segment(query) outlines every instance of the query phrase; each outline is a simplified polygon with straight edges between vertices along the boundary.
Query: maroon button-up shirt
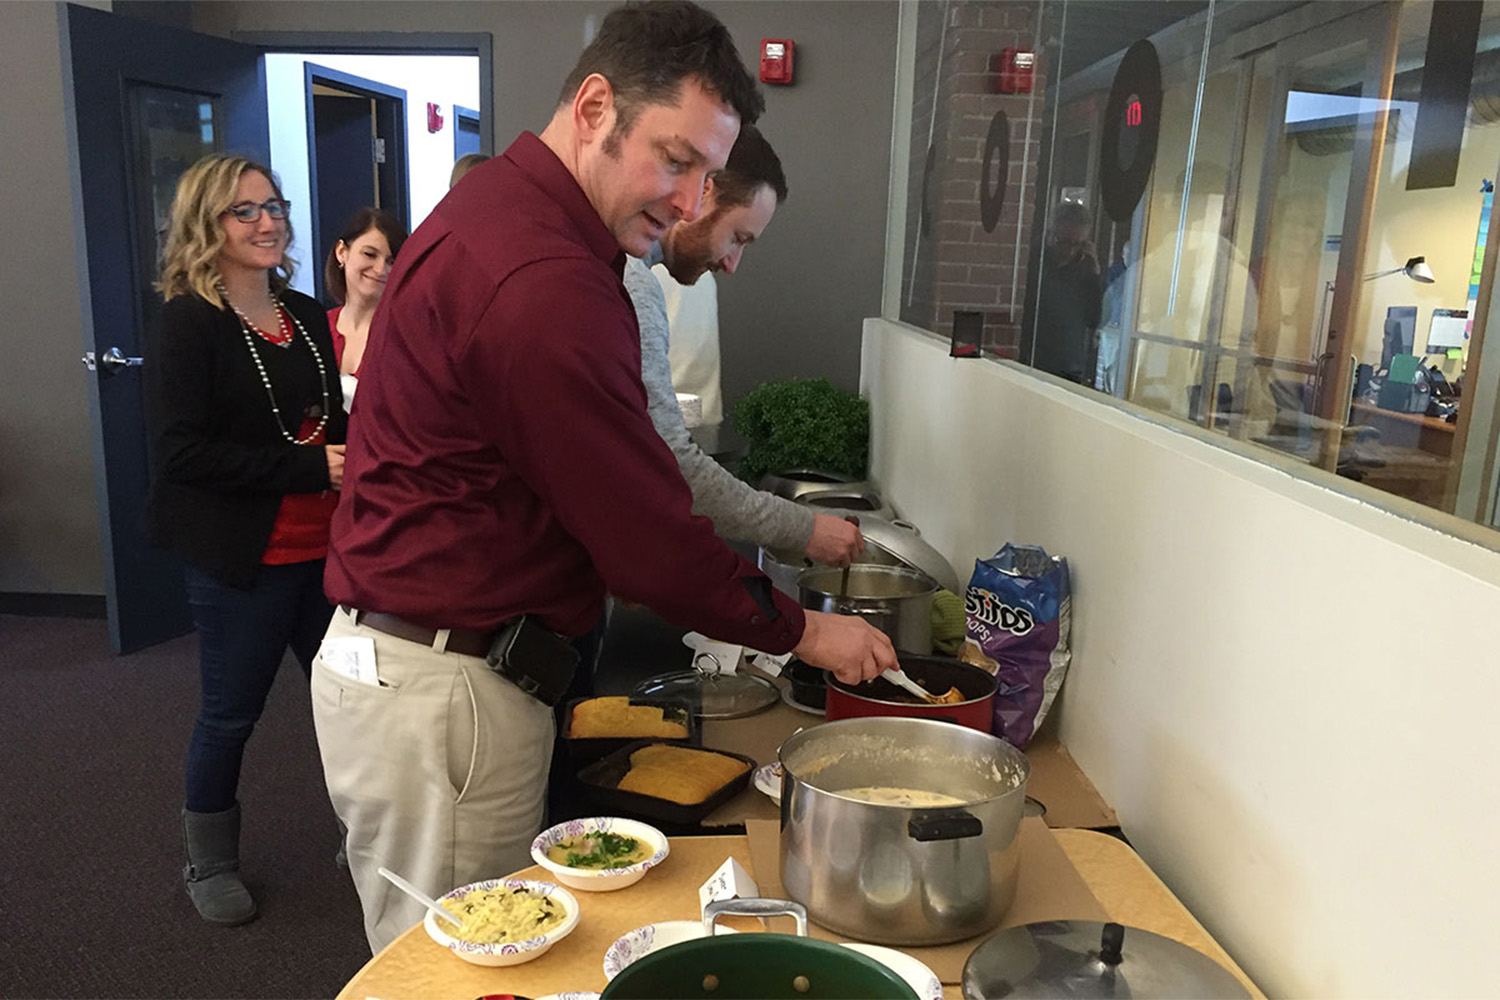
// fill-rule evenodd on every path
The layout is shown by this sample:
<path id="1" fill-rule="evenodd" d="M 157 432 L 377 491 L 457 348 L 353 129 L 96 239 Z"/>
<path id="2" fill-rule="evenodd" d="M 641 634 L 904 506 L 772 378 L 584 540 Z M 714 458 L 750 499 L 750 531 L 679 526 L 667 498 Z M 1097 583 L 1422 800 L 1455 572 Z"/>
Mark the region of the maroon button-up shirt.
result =
<path id="1" fill-rule="evenodd" d="M 370 332 L 351 421 L 341 502 L 334 519 L 325 583 L 330 600 L 361 609 L 396 614 L 428 627 L 488 629 L 521 614 L 534 614 L 553 630 L 577 636 L 598 620 L 606 590 L 712 636 L 772 652 L 790 651 L 803 635 L 804 613 L 716 536 L 708 518 L 691 516 L 691 495 L 672 454 L 648 418 L 635 313 L 621 282 L 624 255 L 566 167 L 537 137 L 527 132 L 503 155 L 475 168 L 404 244 Z"/>

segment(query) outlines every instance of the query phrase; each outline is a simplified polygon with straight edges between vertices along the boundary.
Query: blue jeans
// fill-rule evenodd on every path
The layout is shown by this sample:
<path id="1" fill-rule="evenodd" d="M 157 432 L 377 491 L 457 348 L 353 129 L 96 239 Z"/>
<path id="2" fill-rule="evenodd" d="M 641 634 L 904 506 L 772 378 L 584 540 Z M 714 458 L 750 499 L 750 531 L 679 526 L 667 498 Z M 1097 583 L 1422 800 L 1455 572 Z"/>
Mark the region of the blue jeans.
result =
<path id="1" fill-rule="evenodd" d="M 185 571 L 189 601 L 200 644 L 201 704 L 189 745 L 186 766 L 186 809 L 196 812 L 220 812 L 235 805 L 244 748 L 262 711 L 286 649 L 290 647 L 306 675 L 330 621 L 332 609 L 323 593 L 323 559 L 295 564 L 260 567 L 254 586 L 241 590 L 189 566 Z"/>

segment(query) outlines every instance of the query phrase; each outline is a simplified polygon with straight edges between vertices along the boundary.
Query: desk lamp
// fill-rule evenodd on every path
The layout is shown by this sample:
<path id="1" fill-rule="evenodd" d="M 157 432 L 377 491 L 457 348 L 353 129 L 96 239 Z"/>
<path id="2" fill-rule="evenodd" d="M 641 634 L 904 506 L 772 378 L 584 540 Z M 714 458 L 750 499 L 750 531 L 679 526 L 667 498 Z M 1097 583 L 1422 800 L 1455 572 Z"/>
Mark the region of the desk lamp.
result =
<path id="1" fill-rule="evenodd" d="M 1435 279 L 1432 271 L 1426 262 L 1424 256 L 1416 256 L 1411 258 L 1401 267 L 1373 273 L 1365 276 L 1366 281 L 1398 273 L 1404 273 L 1413 280 L 1420 283 L 1433 283 Z"/>
<path id="2" fill-rule="evenodd" d="M 1411 258 L 1401 267 L 1376 272 L 1366 275 L 1363 280 L 1368 281 L 1395 274 L 1403 273 L 1413 281 L 1426 284 L 1433 283 L 1435 279 L 1433 272 L 1425 260 L 1425 256 L 1416 256 Z M 1317 347 L 1313 356 L 1316 361 L 1321 355 L 1326 333 L 1325 325 L 1327 316 L 1328 300 L 1335 288 L 1335 281 L 1326 281 L 1321 300 L 1317 332 Z"/>

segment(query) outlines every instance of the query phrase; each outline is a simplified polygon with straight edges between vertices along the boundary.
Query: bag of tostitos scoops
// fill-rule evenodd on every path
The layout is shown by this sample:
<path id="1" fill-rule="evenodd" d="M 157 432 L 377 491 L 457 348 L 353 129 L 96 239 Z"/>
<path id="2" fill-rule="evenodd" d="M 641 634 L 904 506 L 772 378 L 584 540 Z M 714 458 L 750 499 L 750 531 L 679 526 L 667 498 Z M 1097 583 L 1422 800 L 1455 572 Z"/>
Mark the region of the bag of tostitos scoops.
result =
<path id="1" fill-rule="evenodd" d="M 989 560 L 977 560 L 965 597 L 966 635 L 958 658 L 994 673 L 999 681 L 994 702 L 994 734 L 1024 749 L 1048 712 L 1063 681 L 1069 662 L 1070 583 L 1067 559 L 1050 557 L 1041 547 L 1007 544 Z"/>

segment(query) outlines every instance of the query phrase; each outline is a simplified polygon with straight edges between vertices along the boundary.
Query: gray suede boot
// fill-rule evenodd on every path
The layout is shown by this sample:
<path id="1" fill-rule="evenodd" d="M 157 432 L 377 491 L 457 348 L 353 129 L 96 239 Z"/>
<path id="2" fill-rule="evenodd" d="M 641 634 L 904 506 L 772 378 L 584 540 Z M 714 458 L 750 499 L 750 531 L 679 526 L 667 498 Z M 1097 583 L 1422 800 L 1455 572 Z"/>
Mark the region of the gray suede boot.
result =
<path id="1" fill-rule="evenodd" d="M 184 871 L 186 890 L 201 917 L 210 922 L 229 925 L 243 924 L 258 915 L 255 903 L 239 876 L 240 807 L 237 803 L 231 809 L 216 813 L 200 813 L 183 810 L 182 817 L 188 864 Z"/>

